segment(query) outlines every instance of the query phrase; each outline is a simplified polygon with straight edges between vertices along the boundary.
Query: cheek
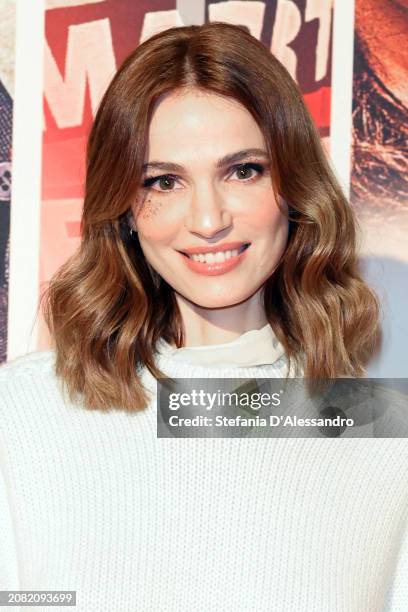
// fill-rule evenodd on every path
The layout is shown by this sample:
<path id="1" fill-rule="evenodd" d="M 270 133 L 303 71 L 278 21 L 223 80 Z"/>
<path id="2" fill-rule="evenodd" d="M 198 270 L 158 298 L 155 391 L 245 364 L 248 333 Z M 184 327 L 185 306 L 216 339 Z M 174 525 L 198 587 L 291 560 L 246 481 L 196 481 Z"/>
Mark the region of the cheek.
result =
<path id="1" fill-rule="evenodd" d="M 255 230 L 263 231 L 266 229 L 273 229 L 288 224 L 288 220 L 280 210 L 276 202 L 274 194 L 271 189 L 266 189 L 264 190 L 259 190 L 246 206 L 246 211 L 248 211 L 247 220 L 248 225 Z"/>
<path id="2" fill-rule="evenodd" d="M 151 194 L 148 194 L 142 199 L 137 200 L 134 206 L 135 215 L 134 215 L 138 225 L 147 221 L 156 216 L 160 214 L 160 211 L 162 207 L 162 203 L 160 200 L 160 198 Z"/>
<path id="3" fill-rule="evenodd" d="M 140 209 L 138 215 L 135 215 L 135 222 L 141 244 L 149 244 L 154 248 L 158 246 L 165 246 L 173 240 L 178 230 L 179 223 L 169 215 L 163 214 L 165 203 L 159 201 L 153 197 L 146 198 L 143 208 Z"/>

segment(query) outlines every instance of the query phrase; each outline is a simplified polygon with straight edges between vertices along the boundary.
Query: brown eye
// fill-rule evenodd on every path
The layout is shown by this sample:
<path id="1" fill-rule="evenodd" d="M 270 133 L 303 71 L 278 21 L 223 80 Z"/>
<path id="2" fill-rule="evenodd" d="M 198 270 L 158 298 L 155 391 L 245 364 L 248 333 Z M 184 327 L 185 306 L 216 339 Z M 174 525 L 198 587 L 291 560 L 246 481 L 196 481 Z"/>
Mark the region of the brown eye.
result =
<path id="1" fill-rule="evenodd" d="M 170 175 L 161 175 L 163 176 L 151 177 L 147 177 L 143 182 L 143 187 L 148 189 L 152 189 L 157 192 L 160 193 L 167 191 L 169 192 L 174 191 L 177 183 L 177 177 Z"/>
<path id="2" fill-rule="evenodd" d="M 244 166 L 238 169 L 238 177 L 246 179 L 247 178 L 251 178 L 253 170 L 254 169 L 249 166 Z"/>
<path id="3" fill-rule="evenodd" d="M 169 177 L 161 177 L 158 183 L 160 187 L 160 189 L 165 190 L 170 190 L 174 187 L 175 181 L 173 178 Z"/>
<path id="4" fill-rule="evenodd" d="M 261 164 L 253 163 L 246 163 L 235 166 L 233 174 L 234 177 L 241 181 L 245 181 L 249 182 L 256 179 L 256 178 L 264 173 L 265 169 Z"/>

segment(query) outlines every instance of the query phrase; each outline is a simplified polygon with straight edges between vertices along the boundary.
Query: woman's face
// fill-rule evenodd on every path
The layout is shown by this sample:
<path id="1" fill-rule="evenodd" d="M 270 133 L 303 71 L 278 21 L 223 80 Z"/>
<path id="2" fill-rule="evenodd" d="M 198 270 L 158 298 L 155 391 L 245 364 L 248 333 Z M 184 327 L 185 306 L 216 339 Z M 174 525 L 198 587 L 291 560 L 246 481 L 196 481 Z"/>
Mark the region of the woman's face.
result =
<path id="1" fill-rule="evenodd" d="M 288 219 L 280 212 L 274 197 L 265 144 L 261 131 L 249 112 L 238 101 L 193 89 L 166 94 L 157 105 L 151 119 L 145 170 L 139 197 L 132 207 L 135 223 L 143 253 L 150 264 L 179 294 L 196 305 L 208 308 L 216 308 L 234 305 L 246 300 L 255 294 L 273 272 L 286 246 L 288 233 Z"/>

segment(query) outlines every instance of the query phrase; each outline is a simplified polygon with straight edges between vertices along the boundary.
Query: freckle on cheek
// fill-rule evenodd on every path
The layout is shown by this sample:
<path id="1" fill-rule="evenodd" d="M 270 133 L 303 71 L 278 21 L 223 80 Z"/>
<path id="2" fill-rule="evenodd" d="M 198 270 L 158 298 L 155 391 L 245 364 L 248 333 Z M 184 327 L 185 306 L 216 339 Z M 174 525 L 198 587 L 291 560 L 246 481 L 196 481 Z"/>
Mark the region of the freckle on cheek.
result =
<path id="1" fill-rule="evenodd" d="M 151 197 L 149 197 L 143 202 L 142 207 L 141 214 L 142 218 L 147 219 L 145 218 L 150 218 L 158 213 L 161 207 L 161 203 L 155 200 Z"/>

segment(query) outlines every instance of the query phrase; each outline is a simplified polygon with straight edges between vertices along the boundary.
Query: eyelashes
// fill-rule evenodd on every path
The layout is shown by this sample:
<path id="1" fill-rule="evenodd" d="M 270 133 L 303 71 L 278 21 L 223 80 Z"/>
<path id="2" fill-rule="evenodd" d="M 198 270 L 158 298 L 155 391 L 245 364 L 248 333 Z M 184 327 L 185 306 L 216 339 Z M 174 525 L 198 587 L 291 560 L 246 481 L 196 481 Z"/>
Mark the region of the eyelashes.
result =
<path id="1" fill-rule="evenodd" d="M 166 175 L 161 175 L 153 177 L 148 177 L 143 181 L 142 186 L 145 188 L 149 188 L 151 187 L 160 181 L 176 181 L 178 177 L 176 175 L 168 174 L 164 174 Z"/>
<path id="2" fill-rule="evenodd" d="M 236 173 L 241 173 L 240 178 L 237 178 L 237 181 L 243 183 L 249 183 L 255 181 L 266 172 L 266 166 L 260 163 L 250 162 L 240 164 L 236 164 L 229 169 L 227 175 L 229 178 Z M 178 190 L 171 187 L 178 183 L 179 176 L 172 174 L 162 174 L 164 175 L 153 176 L 149 176 L 145 178 L 141 186 L 146 189 L 151 189 L 155 186 L 162 184 L 163 189 L 153 189 L 157 193 L 163 194 L 168 193 L 173 193 Z M 252 170 L 251 176 L 245 178 L 245 174 Z"/>

